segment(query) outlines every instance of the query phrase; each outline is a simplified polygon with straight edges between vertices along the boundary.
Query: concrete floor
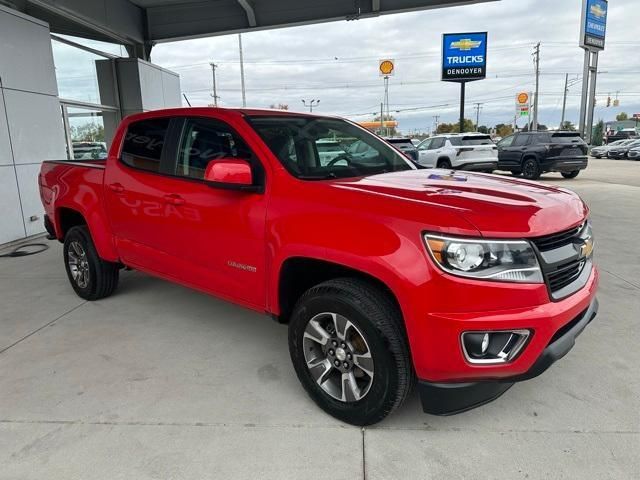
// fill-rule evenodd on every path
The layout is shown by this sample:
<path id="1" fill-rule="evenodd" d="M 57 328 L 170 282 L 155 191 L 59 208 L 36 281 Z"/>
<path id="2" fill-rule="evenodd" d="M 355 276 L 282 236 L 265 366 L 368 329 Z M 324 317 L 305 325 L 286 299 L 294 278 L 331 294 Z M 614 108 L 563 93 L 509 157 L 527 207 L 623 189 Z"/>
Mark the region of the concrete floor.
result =
<path id="1" fill-rule="evenodd" d="M 510 478 L 640 479 L 640 325 L 640 257 L 636 249 L 640 235 L 640 162 L 597 160 L 575 180 L 566 181 L 556 174 L 546 175 L 544 181 L 577 190 L 590 205 L 597 238 L 597 259 L 602 271 L 600 315 L 580 337 L 573 351 L 541 377 L 515 386 L 494 403 L 457 416 L 443 418 L 423 415 L 415 393 L 401 409 L 376 427 L 360 429 L 344 425 L 321 412 L 307 397 L 296 378 L 287 352 L 286 329 L 264 317 L 181 287 L 134 272 L 125 272 L 116 296 L 88 304 L 76 296 L 68 284 L 62 264 L 60 245 L 50 242 L 51 250 L 33 257 L 0 260 L 0 479 L 209 479 L 228 478 L 267 479 L 379 479 Z"/>

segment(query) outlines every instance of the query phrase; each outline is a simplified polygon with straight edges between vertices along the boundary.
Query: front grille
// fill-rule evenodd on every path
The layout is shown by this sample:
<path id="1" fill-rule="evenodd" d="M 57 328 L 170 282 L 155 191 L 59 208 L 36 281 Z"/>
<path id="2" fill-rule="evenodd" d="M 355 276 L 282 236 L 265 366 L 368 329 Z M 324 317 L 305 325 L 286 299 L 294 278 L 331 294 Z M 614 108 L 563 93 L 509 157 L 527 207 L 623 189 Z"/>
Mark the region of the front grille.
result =
<path id="1" fill-rule="evenodd" d="M 576 260 L 563 265 L 551 272 L 547 272 L 546 274 L 550 290 L 555 293 L 570 284 L 579 277 L 585 264 L 584 258 L 581 260 Z"/>
<path id="2" fill-rule="evenodd" d="M 581 225 L 565 231 L 549 235 L 531 239 L 540 251 L 549 251 L 572 243 L 574 238 L 578 235 L 584 225 Z"/>

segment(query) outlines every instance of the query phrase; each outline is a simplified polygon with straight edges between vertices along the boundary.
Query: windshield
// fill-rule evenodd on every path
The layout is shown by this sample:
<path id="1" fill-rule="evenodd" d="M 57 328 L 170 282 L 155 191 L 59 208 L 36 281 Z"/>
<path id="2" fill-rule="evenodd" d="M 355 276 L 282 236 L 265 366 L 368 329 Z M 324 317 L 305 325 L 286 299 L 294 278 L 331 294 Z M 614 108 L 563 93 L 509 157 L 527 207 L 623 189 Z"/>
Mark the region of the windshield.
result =
<path id="1" fill-rule="evenodd" d="M 250 123 L 287 170 L 297 178 L 308 180 L 355 177 L 390 172 L 415 169 L 408 160 L 385 142 L 369 132 L 346 121 L 338 119 L 294 116 L 277 116 L 271 117 L 255 116 L 250 118 Z M 325 148 L 327 138 L 333 139 L 330 145 L 338 145 L 338 148 Z"/>

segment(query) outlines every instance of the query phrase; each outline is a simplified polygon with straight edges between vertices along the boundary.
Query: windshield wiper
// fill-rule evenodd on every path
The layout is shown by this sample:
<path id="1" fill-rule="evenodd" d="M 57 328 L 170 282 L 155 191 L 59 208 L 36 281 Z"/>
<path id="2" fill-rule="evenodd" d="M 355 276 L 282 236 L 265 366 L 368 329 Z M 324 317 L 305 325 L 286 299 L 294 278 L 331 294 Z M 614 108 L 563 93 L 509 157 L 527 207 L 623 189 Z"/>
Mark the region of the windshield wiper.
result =
<path id="1" fill-rule="evenodd" d="M 330 172 L 325 174 L 311 175 L 298 175 L 297 178 L 304 180 L 317 180 L 334 179 L 338 178 L 336 174 L 334 172 Z"/>

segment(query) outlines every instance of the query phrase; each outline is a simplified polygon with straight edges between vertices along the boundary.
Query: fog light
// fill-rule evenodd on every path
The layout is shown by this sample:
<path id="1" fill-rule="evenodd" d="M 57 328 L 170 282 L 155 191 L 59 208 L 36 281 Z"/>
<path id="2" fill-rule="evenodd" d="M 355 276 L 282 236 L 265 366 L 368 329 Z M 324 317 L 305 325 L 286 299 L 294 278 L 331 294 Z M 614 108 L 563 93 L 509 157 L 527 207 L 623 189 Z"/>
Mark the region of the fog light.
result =
<path id="1" fill-rule="evenodd" d="M 461 341 L 465 358 L 471 363 L 480 363 L 484 364 L 499 363 L 506 363 L 512 361 L 520 352 L 525 345 L 530 335 L 530 330 L 516 330 L 512 331 L 474 332 L 464 332 L 461 337 Z"/>

